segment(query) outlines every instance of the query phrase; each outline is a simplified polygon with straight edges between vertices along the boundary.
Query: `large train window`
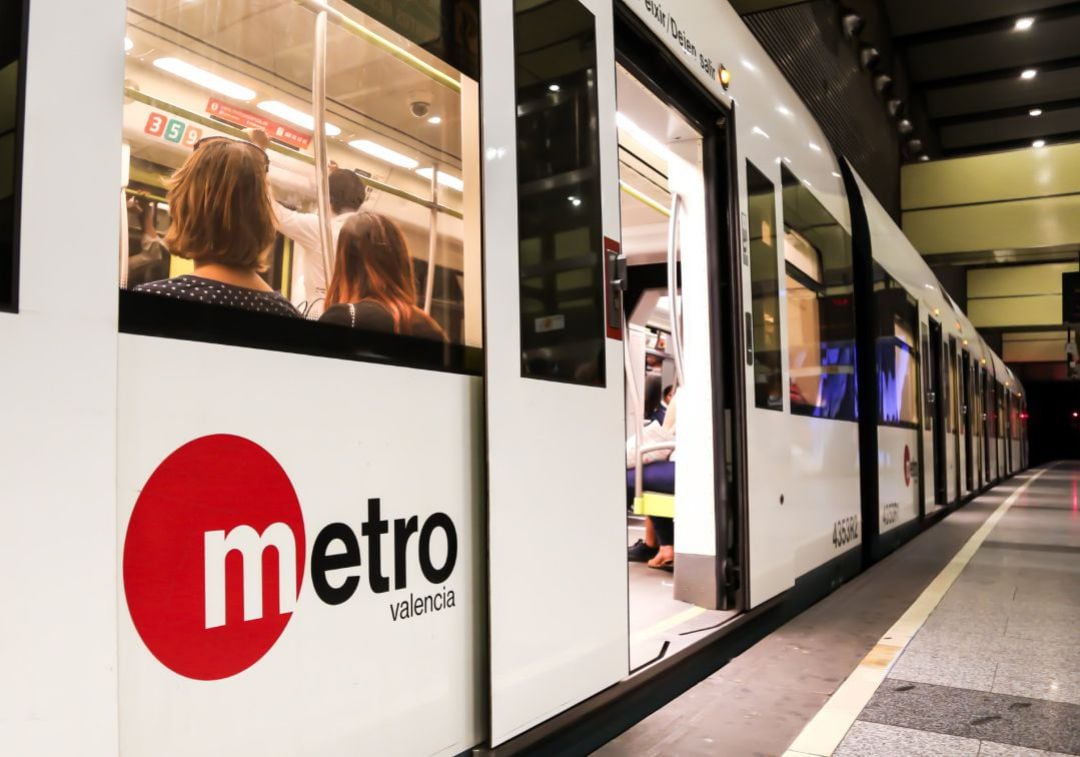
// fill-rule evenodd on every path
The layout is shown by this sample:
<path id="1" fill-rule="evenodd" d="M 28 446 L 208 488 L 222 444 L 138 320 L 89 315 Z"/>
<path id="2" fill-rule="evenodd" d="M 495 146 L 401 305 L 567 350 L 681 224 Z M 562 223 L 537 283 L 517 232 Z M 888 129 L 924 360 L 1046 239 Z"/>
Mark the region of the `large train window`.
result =
<path id="1" fill-rule="evenodd" d="M 789 389 L 792 413 L 820 418 L 856 420 L 855 336 L 851 237 L 785 165 L 782 170 L 789 352 Z"/>
<path id="2" fill-rule="evenodd" d="M 876 352 L 879 406 L 878 422 L 883 425 L 917 428 L 918 420 L 917 380 L 919 368 L 919 355 L 916 341 L 918 318 L 917 301 L 875 261 L 874 266 L 874 290 L 878 322 L 876 344 Z"/>
<path id="3" fill-rule="evenodd" d="M 517 129 L 518 209 L 521 319 L 521 372 L 526 377 L 600 386 L 604 385 L 605 305 L 598 121 L 596 34 L 594 16 L 576 0 L 514 0 L 514 28 Z"/>
<path id="4" fill-rule="evenodd" d="M 7 20 L 0 32 L 0 310 L 15 310 L 18 303 L 18 251 L 19 197 L 21 181 L 21 155 L 23 96 L 23 85 L 25 77 L 24 57 L 26 10 L 24 0 L 15 0 L 5 12 Z"/>
<path id="5" fill-rule="evenodd" d="M 477 0 L 403 6 L 362 0 L 301 3 L 278 0 L 128 0 L 124 115 L 126 243 L 120 257 L 121 330 L 327 355 L 478 371 L 482 329 L 481 295 L 478 19 Z"/>
<path id="6" fill-rule="evenodd" d="M 783 385 L 782 379 L 779 302 L 779 274 L 777 256 L 777 235 L 774 184 L 751 163 L 747 161 L 751 282 L 752 299 L 755 403 L 757 407 L 782 410 Z"/>

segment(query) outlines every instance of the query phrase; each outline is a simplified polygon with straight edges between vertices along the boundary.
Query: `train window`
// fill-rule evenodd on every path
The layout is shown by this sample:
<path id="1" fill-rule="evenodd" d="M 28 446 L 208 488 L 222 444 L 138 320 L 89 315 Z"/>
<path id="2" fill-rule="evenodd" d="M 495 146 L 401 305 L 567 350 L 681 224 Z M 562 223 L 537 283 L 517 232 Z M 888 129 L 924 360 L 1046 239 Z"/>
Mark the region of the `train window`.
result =
<path id="1" fill-rule="evenodd" d="M 945 359 L 946 375 L 944 385 L 946 389 L 946 432 L 954 434 L 960 433 L 958 420 L 959 412 L 958 405 L 959 401 L 957 355 L 956 342 L 954 337 L 950 337 L 945 347 Z"/>
<path id="2" fill-rule="evenodd" d="M 24 57 L 26 9 L 24 0 L 16 0 L 6 12 L 7 21 L 0 32 L 0 310 L 13 310 L 17 308 L 19 199 L 21 180 L 21 158 L 23 110 Z"/>
<path id="3" fill-rule="evenodd" d="M 782 169 L 789 353 L 791 413 L 821 418 L 856 420 L 855 335 L 851 237 L 785 165 Z"/>
<path id="4" fill-rule="evenodd" d="M 595 18 L 576 0 L 514 0 L 514 35 L 516 70 L 518 205 L 521 319 L 521 373 L 526 377 L 604 386 L 605 302 L 599 152 Z"/>
<path id="5" fill-rule="evenodd" d="M 875 261 L 874 267 L 874 289 L 878 323 L 876 350 L 879 407 L 878 422 L 883 425 L 917 428 L 918 420 L 917 380 L 919 368 L 919 357 L 916 340 L 918 317 L 917 301 Z"/>
<path id="6" fill-rule="evenodd" d="M 925 430 L 933 430 L 933 405 L 931 398 L 933 384 L 931 380 L 931 367 L 933 363 L 930 352 L 929 339 L 926 328 L 922 326 L 921 342 L 922 370 L 923 392 L 923 421 Z"/>
<path id="7" fill-rule="evenodd" d="M 747 161 L 751 282 L 753 317 L 753 335 L 755 398 L 756 407 L 783 410 L 783 393 L 779 305 L 779 279 L 775 201 L 775 188 L 772 182 L 751 163 Z"/>
<path id="8" fill-rule="evenodd" d="M 127 241 L 120 255 L 121 330 L 339 357 L 477 372 L 482 333 L 478 49 L 478 0 L 454 0 L 434 9 L 357 0 L 312 4 L 251 0 L 128 0 L 124 124 Z M 315 135 L 321 117 L 326 136 Z"/>

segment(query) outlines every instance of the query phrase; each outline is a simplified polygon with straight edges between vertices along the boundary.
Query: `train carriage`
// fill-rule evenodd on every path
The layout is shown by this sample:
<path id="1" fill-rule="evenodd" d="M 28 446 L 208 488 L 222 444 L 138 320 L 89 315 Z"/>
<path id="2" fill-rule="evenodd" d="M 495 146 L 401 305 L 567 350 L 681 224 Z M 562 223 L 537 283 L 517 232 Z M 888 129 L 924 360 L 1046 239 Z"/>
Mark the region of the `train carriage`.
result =
<path id="1" fill-rule="evenodd" d="M 23 3 L 24 53 L 1 81 L 19 101 L 6 149 L 14 180 L 3 198 L 15 221 L 0 268 L 0 336 L 6 409 L 0 446 L 5 484 L 4 588 L 12 617 L 0 653 L 10 684 L 0 696 L 0 742 L 9 753 L 270 754 L 450 754 L 519 750 L 662 678 L 735 629 L 768 625 L 771 609 L 820 597 L 971 497 L 1026 466 L 1024 389 L 972 326 L 727 3 L 683 0 L 448 0 L 408 3 L 347 0 L 112 0 L 87 7 L 64 0 Z M 169 244 L 184 209 L 169 199 L 179 169 L 220 139 L 258 152 L 277 221 L 258 274 L 293 317 L 176 296 L 177 282 L 198 279 L 204 264 Z M 346 255 L 339 239 L 358 210 L 334 194 L 335 181 L 363 187 L 359 212 L 389 219 L 399 231 L 411 276 L 398 282 L 437 336 L 327 323 Z M 627 551 L 646 530 L 661 534 L 657 568 L 627 561 Z"/>

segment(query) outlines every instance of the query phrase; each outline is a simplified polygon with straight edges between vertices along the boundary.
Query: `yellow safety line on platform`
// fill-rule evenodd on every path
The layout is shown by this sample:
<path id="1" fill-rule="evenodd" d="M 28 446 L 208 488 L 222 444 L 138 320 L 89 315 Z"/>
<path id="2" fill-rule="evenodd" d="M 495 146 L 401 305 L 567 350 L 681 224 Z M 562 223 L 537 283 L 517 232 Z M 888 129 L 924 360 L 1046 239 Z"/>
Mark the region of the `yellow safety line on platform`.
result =
<path id="1" fill-rule="evenodd" d="M 687 622 L 707 611 L 705 609 L 697 606 L 693 606 L 689 608 L 636 633 L 631 638 L 631 643 L 635 644 L 661 634 L 686 622 Z"/>
<path id="2" fill-rule="evenodd" d="M 785 753 L 783 757 L 830 757 L 885 678 L 895 662 L 992 531 L 1023 492 L 1049 468 L 1044 468 L 1031 477 L 994 511 L 893 626 L 885 634 L 807 725 Z"/>

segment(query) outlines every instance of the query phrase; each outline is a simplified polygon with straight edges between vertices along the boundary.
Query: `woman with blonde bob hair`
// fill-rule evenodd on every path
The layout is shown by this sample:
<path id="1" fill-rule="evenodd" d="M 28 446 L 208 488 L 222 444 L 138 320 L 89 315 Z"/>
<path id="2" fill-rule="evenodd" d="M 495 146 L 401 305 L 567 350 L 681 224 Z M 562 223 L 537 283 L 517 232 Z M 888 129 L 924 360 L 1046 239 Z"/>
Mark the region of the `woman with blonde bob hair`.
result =
<path id="1" fill-rule="evenodd" d="M 297 317 L 298 313 L 288 300 L 271 288 L 259 274 L 267 269 L 267 257 L 276 232 L 267 179 L 269 159 L 263 151 L 251 143 L 220 136 L 205 138 L 196 143 L 190 156 L 172 178 L 167 196 L 172 222 L 163 242 L 172 254 L 194 261 L 195 273 L 138 285 L 136 290 L 188 301 L 194 301 L 286 316 Z"/>
<path id="2" fill-rule="evenodd" d="M 445 334 L 433 319 L 416 306 L 417 295 L 412 261 L 401 230 L 387 216 L 361 210 L 350 217 L 340 231 L 333 273 L 326 297 L 327 309 L 319 321 L 374 331 L 382 331 L 436 340 L 445 340 Z"/>

